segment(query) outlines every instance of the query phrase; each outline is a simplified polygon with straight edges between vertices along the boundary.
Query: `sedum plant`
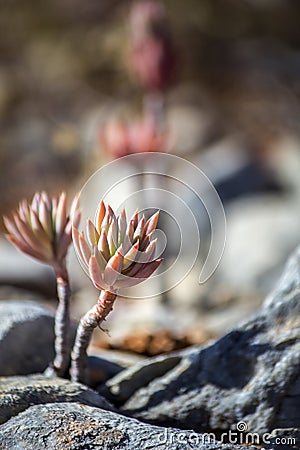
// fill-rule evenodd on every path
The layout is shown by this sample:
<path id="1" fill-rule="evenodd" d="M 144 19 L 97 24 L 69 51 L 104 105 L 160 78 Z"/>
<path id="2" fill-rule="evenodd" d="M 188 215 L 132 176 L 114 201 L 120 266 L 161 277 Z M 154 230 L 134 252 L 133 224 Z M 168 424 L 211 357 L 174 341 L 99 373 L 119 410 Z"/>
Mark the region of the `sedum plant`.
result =
<path id="1" fill-rule="evenodd" d="M 124 209 L 118 217 L 109 205 L 100 204 L 95 223 L 87 220 L 86 235 L 78 231 L 81 214 L 78 204 L 78 200 L 76 196 L 68 213 L 66 205 L 66 194 L 62 193 L 57 197 L 50 197 L 45 192 L 36 193 L 30 203 L 23 199 L 17 211 L 13 213 L 11 218 L 4 217 L 4 222 L 7 232 L 6 237 L 13 245 L 26 254 L 52 266 L 56 274 L 58 302 L 55 318 L 55 357 L 53 363 L 45 372 L 47 376 L 56 375 L 62 377 L 67 376 L 71 358 L 71 376 L 73 381 L 86 382 L 87 349 L 93 330 L 101 325 L 112 309 L 120 288 L 134 286 L 151 276 L 163 260 L 155 257 L 156 241 L 152 235 L 156 228 L 159 212 L 155 213 L 146 221 L 144 216 L 139 219 L 137 210 L 128 222 Z M 79 257 L 94 285 L 100 292 L 97 302 L 81 319 L 78 326 L 72 356 L 69 332 L 69 310 L 70 290 L 68 273 L 66 265 L 66 257 L 72 238 Z"/>
<path id="2" fill-rule="evenodd" d="M 76 250 L 94 285 L 100 292 L 97 302 L 82 318 L 79 324 L 72 354 L 71 376 L 74 381 L 85 381 L 86 371 L 87 350 L 93 330 L 101 325 L 111 311 L 118 294 L 118 289 L 136 285 L 149 277 L 163 260 L 155 258 L 156 246 L 156 239 L 153 239 L 153 233 L 156 227 L 158 219 L 158 212 L 153 215 L 146 221 L 144 216 L 139 219 L 137 210 L 128 222 L 124 209 L 118 217 L 109 205 L 106 207 L 102 200 L 94 224 L 91 220 L 87 220 L 86 233 L 79 233 L 75 223 L 73 227 L 73 239 Z"/>
<path id="3" fill-rule="evenodd" d="M 68 370 L 70 359 L 69 320 L 69 302 L 70 294 L 69 279 L 66 264 L 66 256 L 72 240 L 72 223 L 78 227 L 81 215 L 78 206 L 77 198 L 74 199 L 70 212 L 67 211 L 66 196 L 64 192 L 56 197 L 50 197 L 43 191 L 34 195 L 31 203 L 25 200 L 20 203 L 17 211 L 12 214 L 12 218 L 4 217 L 4 224 L 8 233 L 6 237 L 13 245 L 26 254 L 42 262 L 50 265 L 54 268 L 57 284 L 58 305 L 55 318 L 55 356 L 52 367 L 47 368 L 46 373 L 64 376 Z"/>

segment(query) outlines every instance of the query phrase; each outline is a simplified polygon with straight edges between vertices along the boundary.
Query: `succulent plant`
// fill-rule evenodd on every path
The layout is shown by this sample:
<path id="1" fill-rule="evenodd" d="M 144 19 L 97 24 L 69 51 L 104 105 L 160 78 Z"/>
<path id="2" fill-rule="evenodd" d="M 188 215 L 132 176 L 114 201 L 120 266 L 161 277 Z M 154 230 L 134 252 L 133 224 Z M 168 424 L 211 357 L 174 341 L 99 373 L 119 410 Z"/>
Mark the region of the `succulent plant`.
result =
<path id="1" fill-rule="evenodd" d="M 148 278 L 161 265 L 162 259 L 155 258 L 156 246 L 156 239 L 153 239 L 153 233 L 156 227 L 159 213 L 155 213 L 146 221 L 144 216 L 139 219 L 138 211 L 135 212 L 131 219 L 127 222 L 126 214 L 124 209 L 118 217 L 108 204 L 107 208 L 102 200 L 94 223 L 88 219 L 86 229 L 86 236 L 78 231 L 77 227 L 73 225 L 73 241 L 79 257 L 86 269 L 95 287 L 101 291 L 99 298 L 96 304 L 81 320 L 77 330 L 77 334 L 72 354 L 72 367 L 71 371 L 72 379 L 76 381 L 85 381 L 86 351 L 94 328 L 100 326 L 112 309 L 118 293 L 118 289 L 136 285 Z"/>
<path id="2" fill-rule="evenodd" d="M 20 250 L 28 255 L 33 257 L 44 263 L 52 265 L 55 269 L 56 273 L 64 272 L 64 265 L 67 252 L 72 240 L 72 222 L 78 226 L 80 219 L 80 211 L 76 209 L 77 199 L 75 199 L 72 206 L 69 214 L 67 213 L 66 196 L 64 192 L 57 197 L 50 198 L 45 192 L 34 194 L 31 204 L 26 199 L 20 203 L 17 211 L 13 213 L 12 218 L 4 217 L 4 223 L 8 233 L 5 237 Z"/>
<path id="3" fill-rule="evenodd" d="M 48 373 L 63 376 L 68 368 L 70 355 L 69 329 L 69 304 L 70 292 L 68 274 L 66 266 L 66 257 L 68 249 L 72 241 L 72 223 L 78 227 L 81 214 L 78 205 L 78 198 L 74 199 L 69 214 L 67 210 L 66 195 L 63 191 L 58 197 L 49 197 L 45 192 L 34 194 L 31 204 L 26 199 L 20 203 L 17 211 L 12 214 L 12 218 L 4 217 L 4 224 L 8 233 L 6 237 L 16 248 L 28 255 L 42 262 L 53 266 L 56 275 L 57 285 L 57 291 L 59 303 L 56 311 L 55 322 L 55 331 L 56 337 L 55 346 L 56 354 L 52 368 L 49 368 Z"/>

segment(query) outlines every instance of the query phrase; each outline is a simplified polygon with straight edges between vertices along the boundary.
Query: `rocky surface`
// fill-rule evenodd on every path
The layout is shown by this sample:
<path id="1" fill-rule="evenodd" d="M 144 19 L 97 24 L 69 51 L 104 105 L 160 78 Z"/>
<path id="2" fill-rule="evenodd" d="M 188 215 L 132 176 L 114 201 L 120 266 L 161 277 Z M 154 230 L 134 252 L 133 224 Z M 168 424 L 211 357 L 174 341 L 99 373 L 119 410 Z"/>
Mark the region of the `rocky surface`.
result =
<path id="1" fill-rule="evenodd" d="M 220 286 L 224 286 L 241 296 L 246 293 L 255 291 L 259 293 L 267 294 L 274 285 L 281 273 L 283 264 L 300 240 L 298 197 L 294 195 L 282 195 L 267 194 L 258 196 L 251 196 L 233 201 L 227 208 L 227 226 L 226 247 L 220 268 L 220 271 L 212 282 L 216 283 Z M 247 255 L 246 259 L 243 255 Z"/>
<path id="2" fill-rule="evenodd" d="M 77 402 L 92 406 L 98 407 L 104 409 L 115 410 L 107 401 L 94 391 L 81 384 L 57 378 L 47 378 L 41 375 L 23 377 L 0 377 L 0 423 L 2 423 L 33 405 L 38 404 L 66 402 Z"/>
<path id="3" fill-rule="evenodd" d="M 288 263 L 285 271 L 275 290 L 266 300 L 263 306 L 255 316 L 214 343 L 205 347 L 195 347 L 166 357 L 154 358 L 138 364 L 122 372 L 107 382 L 106 387 L 100 391 L 123 408 L 126 413 L 155 424 L 198 430 L 216 430 L 232 428 L 240 421 L 246 422 L 248 429 L 261 434 L 276 428 L 299 428 L 300 424 L 300 300 L 300 249 L 298 249 Z"/>
<path id="4" fill-rule="evenodd" d="M 109 351 L 107 356 L 104 351 L 100 354 L 88 355 L 87 367 L 88 369 L 88 386 L 92 387 L 96 386 L 106 381 L 119 373 L 129 366 L 124 364 L 125 356 L 123 362 L 120 355 L 117 363 Z"/>
<path id="5" fill-rule="evenodd" d="M 29 301 L 0 301 L 0 375 L 22 375 L 39 372 L 42 372 L 53 358 L 54 354 L 54 317 L 52 312 L 37 303 Z"/>
<path id="6" fill-rule="evenodd" d="M 129 363 L 116 360 L 104 352 L 89 357 L 90 379 L 98 392 L 78 383 L 36 375 L 8 377 L 0 377 L 0 450 L 33 449 L 144 449 L 148 448 L 167 449 L 232 450 L 243 447 L 215 442 L 207 443 L 199 433 L 213 433 L 219 438 L 222 432 L 234 431 L 242 426 L 245 431 L 262 435 L 280 428 L 279 437 L 285 439 L 295 437 L 297 446 L 289 445 L 287 439 L 279 444 L 274 436 L 265 448 L 277 450 L 288 450 L 298 447 L 300 419 L 300 247 L 291 258 L 278 284 L 255 315 L 217 341 L 203 346 L 195 345 L 181 351 Z M 53 348 L 53 316 L 44 308 L 33 302 L 9 302 L 0 302 L 0 368 L 17 374 L 26 367 L 27 374 L 34 366 L 35 358 L 43 358 L 44 368 L 53 356 L 46 352 Z M 50 339 L 43 341 L 46 335 Z"/>
<path id="7" fill-rule="evenodd" d="M 27 450 L 31 449 L 40 450 L 48 449 L 63 450 L 113 449 L 132 450 L 154 449 L 159 450 L 186 450 L 190 449 L 207 450 L 225 450 L 246 449 L 246 447 L 231 444 L 225 445 L 217 442 L 205 443 L 205 437 L 192 431 L 185 431 L 174 429 L 166 429 L 149 425 L 117 414 L 83 405 L 64 403 L 58 403 L 33 406 L 4 424 L 0 429 L 0 441 L 6 450 Z"/>
<path id="8" fill-rule="evenodd" d="M 52 360 L 54 355 L 54 316 L 52 312 L 37 302 L 29 301 L 18 301 L 8 300 L 6 301 L 0 301 L 0 376 L 19 375 L 23 375 L 43 372 Z M 88 369 L 89 385 L 94 386 L 107 380 L 132 364 L 140 358 L 137 356 L 127 356 L 117 351 L 115 357 L 111 352 L 101 351 L 94 349 L 88 359 Z M 71 330 L 74 339 L 76 329 L 76 325 L 74 322 Z"/>

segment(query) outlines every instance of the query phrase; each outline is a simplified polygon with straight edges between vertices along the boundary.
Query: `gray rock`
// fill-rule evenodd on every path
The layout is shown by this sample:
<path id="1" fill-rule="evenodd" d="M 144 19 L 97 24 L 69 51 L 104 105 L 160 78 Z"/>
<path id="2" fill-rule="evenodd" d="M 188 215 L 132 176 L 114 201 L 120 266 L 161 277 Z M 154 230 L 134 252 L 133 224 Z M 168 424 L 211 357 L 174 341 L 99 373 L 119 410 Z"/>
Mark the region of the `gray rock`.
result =
<path id="1" fill-rule="evenodd" d="M 2 423 L 33 405 L 49 403 L 70 402 L 79 402 L 87 405 L 99 407 L 104 409 L 115 410 L 107 401 L 94 391 L 81 384 L 58 378 L 47 378 L 42 375 L 34 375 L 25 377 L 4 377 L 0 378 L 0 423 Z"/>
<path id="2" fill-rule="evenodd" d="M 251 196 L 233 201 L 226 209 L 227 224 L 226 250 L 222 259 L 222 263 L 211 284 L 224 285 L 238 295 L 245 294 L 255 291 L 262 296 L 268 293 L 280 275 L 284 262 L 299 242 L 300 238 L 299 219 L 299 197 L 285 198 L 272 194 L 256 196 Z"/>
<path id="3" fill-rule="evenodd" d="M 169 429 L 148 425 L 132 419 L 110 412 L 83 405 L 65 403 L 41 405 L 33 406 L 7 422 L 0 428 L 0 441 L 6 450 L 43 450 L 47 449 L 64 450 L 87 450 L 98 449 L 107 450 L 111 449 L 132 450 L 154 449 L 159 450 L 186 450 L 190 449 L 207 450 L 222 450 L 247 449 L 233 444 L 223 445 L 211 439 L 211 443 L 206 443 L 208 438 L 191 431 L 184 431 L 176 429 Z"/>
<path id="4" fill-rule="evenodd" d="M 300 247 L 289 262 L 282 278 L 274 292 L 267 299 L 259 312 L 252 318 L 214 343 L 205 347 L 196 347 L 162 358 L 153 358 L 122 372 L 107 382 L 106 387 L 112 400 L 118 403 L 126 413 L 145 421 L 159 425 L 192 428 L 197 431 L 234 428 L 239 421 L 246 422 L 249 430 L 259 433 L 263 433 L 279 427 L 283 428 L 292 427 L 299 428 L 300 424 L 300 256 Z"/>
<path id="5" fill-rule="evenodd" d="M 6 301 L 0 301 L 0 376 L 19 375 L 23 375 L 43 372 L 54 358 L 54 316 L 52 312 L 38 303 L 30 301 L 17 301 L 10 300 Z M 89 385 L 93 386 L 104 382 L 121 371 L 130 364 L 121 363 L 121 355 L 118 362 L 118 353 L 115 357 L 113 352 L 94 352 L 94 354 L 89 356 L 88 360 L 89 380 Z M 76 324 L 72 323 L 71 331 L 72 339 L 74 339 L 76 330 Z"/>
<path id="6" fill-rule="evenodd" d="M 54 353 L 54 316 L 50 311 L 37 303 L 29 301 L 0 301 L 0 375 L 22 375 L 44 371 L 48 364 L 53 359 Z"/>
<path id="7" fill-rule="evenodd" d="M 124 369 L 132 366 L 138 362 L 144 360 L 145 356 L 134 353 L 128 351 L 102 348 L 94 345 L 89 346 L 89 356 L 99 358 L 99 360 L 104 360 L 114 364 L 116 364 Z"/>
<path id="8" fill-rule="evenodd" d="M 139 362 L 126 370 L 124 370 L 111 379 L 103 386 L 99 386 L 98 391 L 102 393 L 111 400 L 118 403 L 123 403 L 130 398 L 133 393 L 138 389 L 144 386 L 155 378 L 161 377 L 179 364 L 182 360 L 182 353 L 169 357 L 163 356 L 159 356 L 155 358 L 149 358 L 144 361 Z"/>
<path id="9" fill-rule="evenodd" d="M 268 293 L 280 275 L 282 265 L 289 255 L 298 244 L 300 239 L 299 221 L 300 217 L 300 185 L 299 172 L 300 168 L 299 147 L 299 138 L 283 135 L 272 143 L 272 151 L 265 161 L 273 175 L 283 189 L 285 195 L 270 194 L 247 196 L 231 202 L 226 209 L 227 226 L 226 247 L 219 269 L 211 281 L 221 286 L 225 284 L 229 289 L 238 295 L 255 291 L 260 295 Z"/>
<path id="10" fill-rule="evenodd" d="M 124 370 L 124 367 L 110 359 L 105 357 L 105 355 L 101 356 L 103 357 L 93 355 L 89 355 L 87 362 L 87 368 L 88 376 L 87 374 L 88 383 L 87 383 L 90 387 L 94 387 L 106 381 L 119 373 Z"/>
<path id="11" fill-rule="evenodd" d="M 111 351 L 107 350 L 95 349 L 95 347 L 91 349 L 91 350 L 87 360 L 87 385 L 92 388 L 104 383 L 108 380 L 129 367 L 134 364 L 134 362 L 141 360 L 142 358 L 138 356 L 127 354 L 124 352 L 112 350 Z M 75 336 L 75 332 L 74 334 L 73 343 Z M 75 327 L 73 331 L 76 331 Z"/>

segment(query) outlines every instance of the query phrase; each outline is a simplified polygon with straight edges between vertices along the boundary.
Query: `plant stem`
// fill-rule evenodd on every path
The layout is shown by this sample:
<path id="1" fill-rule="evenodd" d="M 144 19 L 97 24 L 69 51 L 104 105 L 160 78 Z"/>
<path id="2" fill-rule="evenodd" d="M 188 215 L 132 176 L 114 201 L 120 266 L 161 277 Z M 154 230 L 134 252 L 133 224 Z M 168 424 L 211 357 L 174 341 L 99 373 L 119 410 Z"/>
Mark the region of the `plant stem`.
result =
<path id="1" fill-rule="evenodd" d="M 149 115 L 152 119 L 154 124 L 158 130 L 163 130 L 165 126 L 165 96 L 160 92 L 150 91 L 145 94 L 143 101 L 144 111 L 145 116 Z"/>
<path id="2" fill-rule="evenodd" d="M 94 329 L 99 326 L 100 327 L 101 323 L 105 320 L 108 314 L 112 311 L 114 302 L 116 298 L 116 294 L 106 291 L 102 291 L 95 306 L 90 309 L 81 319 L 77 329 L 76 337 L 72 353 L 71 375 L 72 381 L 82 382 L 85 383 L 87 378 L 86 370 L 87 366 L 87 349 L 90 342 L 91 336 Z"/>
<path id="3" fill-rule="evenodd" d="M 145 115 L 149 115 L 152 119 L 155 126 L 157 130 L 164 131 L 166 124 L 166 111 L 165 107 L 166 99 L 163 92 L 150 91 L 145 94 L 143 103 L 144 107 L 144 111 Z M 161 295 L 162 303 L 166 305 L 170 303 L 170 298 L 169 294 L 167 290 L 166 277 L 160 277 L 160 288 L 162 293 Z M 160 219 L 160 224 L 161 228 L 165 231 L 167 230 L 167 226 L 165 216 L 161 214 Z M 162 182 L 167 185 L 162 187 L 168 191 L 168 184 L 169 179 L 165 177 L 163 178 L 160 177 L 159 183 L 161 184 Z M 169 257 L 168 252 L 168 246 L 164 251 L 164 258 L 166 259 Z M 144 175 L 141 177 L 144 178 Z M 145 193 L 146 191 L 142 191 Z"/>
<path id="4" fill-rule="evenodd" d="M 55 376 L 64 377 L 66 374 L 69 367 L 71 346 L 70 337 L 70 326 L 69 307 L 69 303 L 71 292 L 69 284 L 68 274 L 64 263 L 60 267 L 55 268 L 57 287 L 58 306 L 57 307 L 55 317 L 55 357 L 53 363 L 45 370 L 45 375 L 50 376 Z"/>

